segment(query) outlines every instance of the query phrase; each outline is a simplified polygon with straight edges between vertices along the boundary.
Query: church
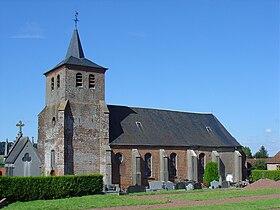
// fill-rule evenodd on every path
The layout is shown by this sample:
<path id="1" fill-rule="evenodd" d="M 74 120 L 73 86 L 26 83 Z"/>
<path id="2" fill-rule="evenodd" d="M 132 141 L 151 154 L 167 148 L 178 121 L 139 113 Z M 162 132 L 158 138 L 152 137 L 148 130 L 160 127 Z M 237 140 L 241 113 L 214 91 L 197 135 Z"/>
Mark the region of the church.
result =
<path id="1" fill-rule="evenodd" d="M 237 141 L 225 128 L 213 114 L 205 113 L 195 113 L 146 108 L 108 105 L 105 100 L 105 74 L 108 69 L 97 64 L 85 57 L 77 28 L 75 27 L 65 58 L 58 64 L 44 74 L 46 78 L 46 102 L 45 106 L 38 116 L 38 150 L 42 163 L 42 174 L 49 175 L 85 174 L 99 173 L 103 175 L 104 185 L 119 184 L 123 190 L 132 185 L 148 185 L 149 181 L 157 180 L 177 182 L 187 180 L 203 181 L 204 171 L 206 163 L 212 161 L 217 162 L 221 179 L 225 180 L 229 174 L 236 183 L 244 178 L 244 159 L 241 150 L 241 146 Z"/>

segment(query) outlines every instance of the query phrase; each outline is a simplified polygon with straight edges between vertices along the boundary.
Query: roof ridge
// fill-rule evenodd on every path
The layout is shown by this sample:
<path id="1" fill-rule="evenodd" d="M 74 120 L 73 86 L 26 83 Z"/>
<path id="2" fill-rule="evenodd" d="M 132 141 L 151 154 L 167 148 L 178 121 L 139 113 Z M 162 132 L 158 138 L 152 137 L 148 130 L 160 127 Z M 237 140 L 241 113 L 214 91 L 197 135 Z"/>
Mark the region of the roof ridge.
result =
<path id="1" fill-rule="evenodd" d="M 134 106 L 118 105 L 108 104 L 108 106 L 113 106 L 126 107 L 136 109 L 140 109 L 155 110 L 161 111 L 174 112 L 186 113 L 190 114 L 194 114 L 209 115 L 213 115 L 214 117 L 214 114 L 209 112 L 194 112 L 179 110 L 174 110 L 165 108 L 161 108 L 145 107 L 138 107 Z"/>

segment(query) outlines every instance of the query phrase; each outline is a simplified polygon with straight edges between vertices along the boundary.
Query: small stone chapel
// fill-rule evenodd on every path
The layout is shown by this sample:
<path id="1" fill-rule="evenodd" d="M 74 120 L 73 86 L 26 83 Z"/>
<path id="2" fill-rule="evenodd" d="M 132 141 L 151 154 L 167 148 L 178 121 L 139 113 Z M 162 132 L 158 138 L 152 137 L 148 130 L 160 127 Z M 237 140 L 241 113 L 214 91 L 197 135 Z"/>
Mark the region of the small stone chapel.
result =
<path id="1" fill-rule="evenodd" d="M 7 176 L 40 176 L 41 174 L 41 161 L 38 154 L 37 150 L 34 146 L 34 140 L 30 141 L 29 137 L 25 136 L 23 136 L 22 129 L 24 125 L 21 120 L 20 122 L 15 125 L 19 127 L 19 131 L 15 141 L 10 149 L 8 151 L 8 140 L 6 140 L 5 147 L 5 151 L 4 158 L 6 173 Z"/>
<path id="2" fill-rule="evenodd" d="M 188 179 L 202 182 L 206 163 L 212 161 L 217 162 L 221 179 L 225 180 L 227 175 L 231 175 L 235 182 L 242 180 L 244 163 L 241 151 L 241 146 L 236 140 L 225 128 L 213 114 L 205 113 L 193 113 L 187 112 L 111 105 L 107 105 L 105 101 L 105 74 L 108 69 L 93 62 L 85 57 L 77 28 L 75 27 L 65 58 L 58 64 L 44 74 L 46 78 L 46 104 L 43 110 L 39 113 L 38 138 L 38 148 L 40 157 L 42 161 L 42 170 L 45 175 L 85 174 L 100 173 L 104 176 L 104 184 L 119 184 L 123 189 L 135 184 L 147 186 L 149 181 L 154 180 L 171 181 L 175 182 Z"/>

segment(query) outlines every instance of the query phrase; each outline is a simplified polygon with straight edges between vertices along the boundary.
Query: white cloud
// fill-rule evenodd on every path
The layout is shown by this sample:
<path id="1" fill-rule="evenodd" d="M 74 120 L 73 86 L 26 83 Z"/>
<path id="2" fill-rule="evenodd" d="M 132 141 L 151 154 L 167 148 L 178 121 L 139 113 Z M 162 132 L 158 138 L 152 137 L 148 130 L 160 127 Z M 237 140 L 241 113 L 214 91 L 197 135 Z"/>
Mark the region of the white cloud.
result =
<path id="1" fill-rule="evenodd" d="M 272 129 L 270 128 L 268 128 L 266 129 L 265 130 L 266 133 L 271 133 L 272 131 Z"/>
<path id="2" fill-rule="evenodd" d="M 23 34 L 21 35 L 15 35 L 10 37 L 10 38 L 19 39 L 42 39 L 45 37 L 38 35 L 32 35 L 24 34 L 26 35 Z"/>
<path id="3" fill-rule="evenodd" d="M 28 22 L 20 29 L 20 33 L 16 35 L 11 36 L 10 38 L 19 39 L 41 39 L 46 38 L 43 35 L 41 28 L 39 27 L 37 23 L 32 22 Z"/>

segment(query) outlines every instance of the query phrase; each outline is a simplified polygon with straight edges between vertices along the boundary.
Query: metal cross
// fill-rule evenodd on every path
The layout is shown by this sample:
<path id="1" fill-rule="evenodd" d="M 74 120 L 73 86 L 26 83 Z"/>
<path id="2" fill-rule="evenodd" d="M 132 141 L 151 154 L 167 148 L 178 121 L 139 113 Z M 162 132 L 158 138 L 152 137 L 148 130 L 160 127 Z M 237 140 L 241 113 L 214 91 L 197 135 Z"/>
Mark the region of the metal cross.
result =
<path id="1" fill-rule="evenodd" d="M 22 127 L 25 126 L 20 119 L 19 123 L 16 124 L 17 127 L 19 127 L 19 134 L 22 134 Z"/>
<path id="2" fill-rule="evenodd" d="M 76 11 L 75 15 L 75 19 L 73 19 L 75 23 L 75 29 L 77 29 L 77 22 L 79 21 L 78 18 L 78 12 Z"/>

